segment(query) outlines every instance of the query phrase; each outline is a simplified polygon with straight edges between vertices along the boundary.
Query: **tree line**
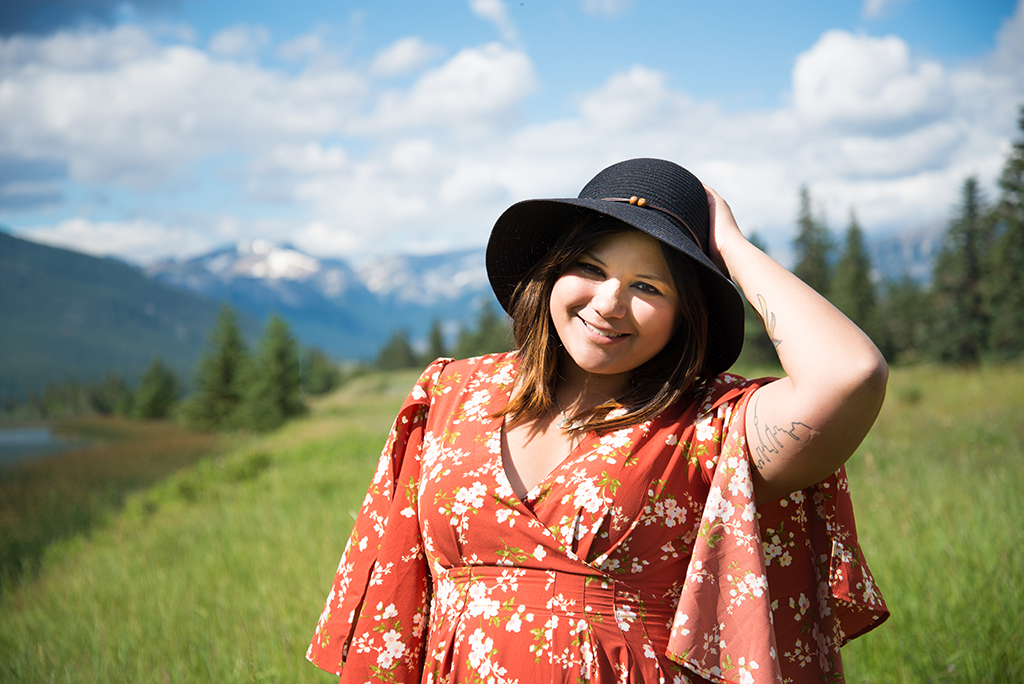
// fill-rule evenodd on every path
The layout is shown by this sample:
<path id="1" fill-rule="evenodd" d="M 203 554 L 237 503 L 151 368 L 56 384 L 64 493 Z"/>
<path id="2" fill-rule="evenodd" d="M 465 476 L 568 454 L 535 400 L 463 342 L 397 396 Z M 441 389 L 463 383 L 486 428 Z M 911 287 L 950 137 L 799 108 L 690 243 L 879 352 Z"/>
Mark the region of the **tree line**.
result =
<path id="1" fill-rule="evenodd" d="M 898 279 L 874 280 L 862 229 L 853 210 L 841 242 L 837 245 L 823 218 L 816 216 L 809 188 L 801 188 L 794 249 L 797 257 L 793 272 L 827 298 L 872 337 L 890 363 L 934 362 L 960 365 L 1019 359 L 1024 352 L 1024 127 L 1024 105 L 1017 116 L 1019 137 L 1012 145 L 998 180 L 998 197 L 990 203 L 984 196 L 977 175 L 964 179 L 932 268 L 931 279 L 923 284 L 907 274 Z M 756 318 L 748 325 L 747 354 L 758 362 L 775 358 Z"/>
<path id="2" fill-rule="evenodd" d="M 196 369 L 193 391 L 183 397 L 183 385 L 173 370 L 158 357 L 154 358 L 134 388 L 119 374 L 112 372 L 100 380 L 84 383 L 73 380 L 48 383 L 39 394 L 32 394 L 23 403 L 8 402 L 2 411 L 6 415 L 24 419 L 51 419 L 88 414 L 119 415 L 141 420 L 177 418 L 191 428 L 205 430 L 246 429 L 263 432 L 277 427 L 290 418 L 306 412 L 303 396 L 322 394 L 335 388 L 341 383 L 341 373 L 337 365 L 320 350 L 312 348 L 303 353 L 281 317 L 271 316 L 255 350 L 249 350 L 239 327 L 236 312 L 224 304 Z"/>

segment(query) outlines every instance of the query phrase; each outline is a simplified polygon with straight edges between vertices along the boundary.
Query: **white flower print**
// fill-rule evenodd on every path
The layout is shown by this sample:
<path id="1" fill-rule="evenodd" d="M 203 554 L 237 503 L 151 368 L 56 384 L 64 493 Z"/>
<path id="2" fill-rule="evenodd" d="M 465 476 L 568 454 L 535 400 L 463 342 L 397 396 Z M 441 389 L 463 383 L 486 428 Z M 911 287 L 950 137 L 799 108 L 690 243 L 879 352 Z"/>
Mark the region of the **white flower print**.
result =
<path id="1" fill-rule="evenodd" d="M 713 416 L 710 412 L 701 416 L 694 424 L 696 431 L 696 439 L 700 441 L 705 441 L 712 440 L 714 436 L 714 427 L 712 423 Z"/>
<path id="2" fill-rule="evenodd" d="M 471 651 L 468 657 L 470 664 L 475 671 L 483 673 L 483 665 L 493 647 L 493 640 L 487 636 L 479 627 L 469 638 L 469 643 L 471 647 Z"/>
<path id="3" fill-rule="evenodd" d="M 706 505 L 705 506 L 708 516 L 714 519 L 721 519 L 723 523 L 728 523 L 735 512 L 735 508 L 733 504 L 722 497 L 721 489 L 717 486 L 710 489 Z"/>
<path id="4" fill-rule="evenodd" d="M 614 607 L 614 615 L 619 628 L 624 632 L 628 632 L 632 624 L 638 616 L 636 612 L 628 605 L 619 604 Z"/>
<path id="5" fill-rule="evenodd" d="M 461 515 L 470 510 L 478 510 L 483 506 L 484 496 L 488 490 L 482 482 L 475 482 L 472 486 L 459 488 L 456 493 L 455 498 L 455 502 L 452 507 L 452 511 L 457 515 Z"/>

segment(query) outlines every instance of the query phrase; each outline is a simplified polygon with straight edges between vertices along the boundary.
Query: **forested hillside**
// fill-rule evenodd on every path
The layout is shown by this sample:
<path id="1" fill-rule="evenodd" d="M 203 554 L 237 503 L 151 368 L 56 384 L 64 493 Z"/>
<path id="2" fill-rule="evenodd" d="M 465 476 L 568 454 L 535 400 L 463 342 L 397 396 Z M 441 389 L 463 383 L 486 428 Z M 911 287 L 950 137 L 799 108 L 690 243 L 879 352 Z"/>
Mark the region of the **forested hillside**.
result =
<path id="1" fill-rule="evenodd" d="M 31 391 L 37 391 L 47 381 L 71 377 L 81 380 L 96 378 L 113 370 L 130 379 L 137 377 L 157 355 L 182 377 L 190 377 L 206 336 L 219 311 L 219 304 L 153 282 L 136 268 L 115 260 L 100 258 L 29 242 L 0 230 L 0 401 L 20 398 Z M 247 321 L 245 330 L 255 332 L 255 325 Z"/>

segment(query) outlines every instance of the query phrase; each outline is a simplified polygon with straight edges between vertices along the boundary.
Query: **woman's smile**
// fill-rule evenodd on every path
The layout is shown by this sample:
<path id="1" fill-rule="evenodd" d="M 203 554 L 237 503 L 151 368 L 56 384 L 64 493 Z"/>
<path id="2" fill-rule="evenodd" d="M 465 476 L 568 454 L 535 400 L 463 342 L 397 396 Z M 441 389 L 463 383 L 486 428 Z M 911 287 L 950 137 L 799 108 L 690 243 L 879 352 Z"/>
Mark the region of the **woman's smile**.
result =
<path id="1" fill-rule="evenodd" d="M 556 281 L 552 290 L 550 310 L 553 323 L 567 355 L 565 372 L 571 372 L 577 368 L 585 373 L 606 376 L 624 383 L 630 372 L 655 356 L 668 342 L 676 331 L 681 315 L 680 305 L 673 278 L 658 241 L 640 231 L 630 230 L 605 238 L 583 253 Z"/>

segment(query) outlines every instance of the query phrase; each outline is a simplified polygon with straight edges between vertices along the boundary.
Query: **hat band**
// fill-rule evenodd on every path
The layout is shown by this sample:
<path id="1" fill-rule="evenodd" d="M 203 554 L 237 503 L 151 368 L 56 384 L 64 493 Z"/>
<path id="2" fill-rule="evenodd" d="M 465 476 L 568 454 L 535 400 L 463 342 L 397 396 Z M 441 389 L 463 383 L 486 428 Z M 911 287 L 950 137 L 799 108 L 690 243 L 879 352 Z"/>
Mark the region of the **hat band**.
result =
<path id="1" fill-rule="evenodd" d="M 623 202 L 639 207 L 652 209 L 660 212 L 674 219 L 686 229 L 692 238 L 695 244 L 703 251 L 707 251 L 691 227 L 678 215 L 666 209 L 653 205 L 644 198 L 634 196 L 627 198 L 613 198 L 615 197 L 602 198 L 602 201 Z"/>

